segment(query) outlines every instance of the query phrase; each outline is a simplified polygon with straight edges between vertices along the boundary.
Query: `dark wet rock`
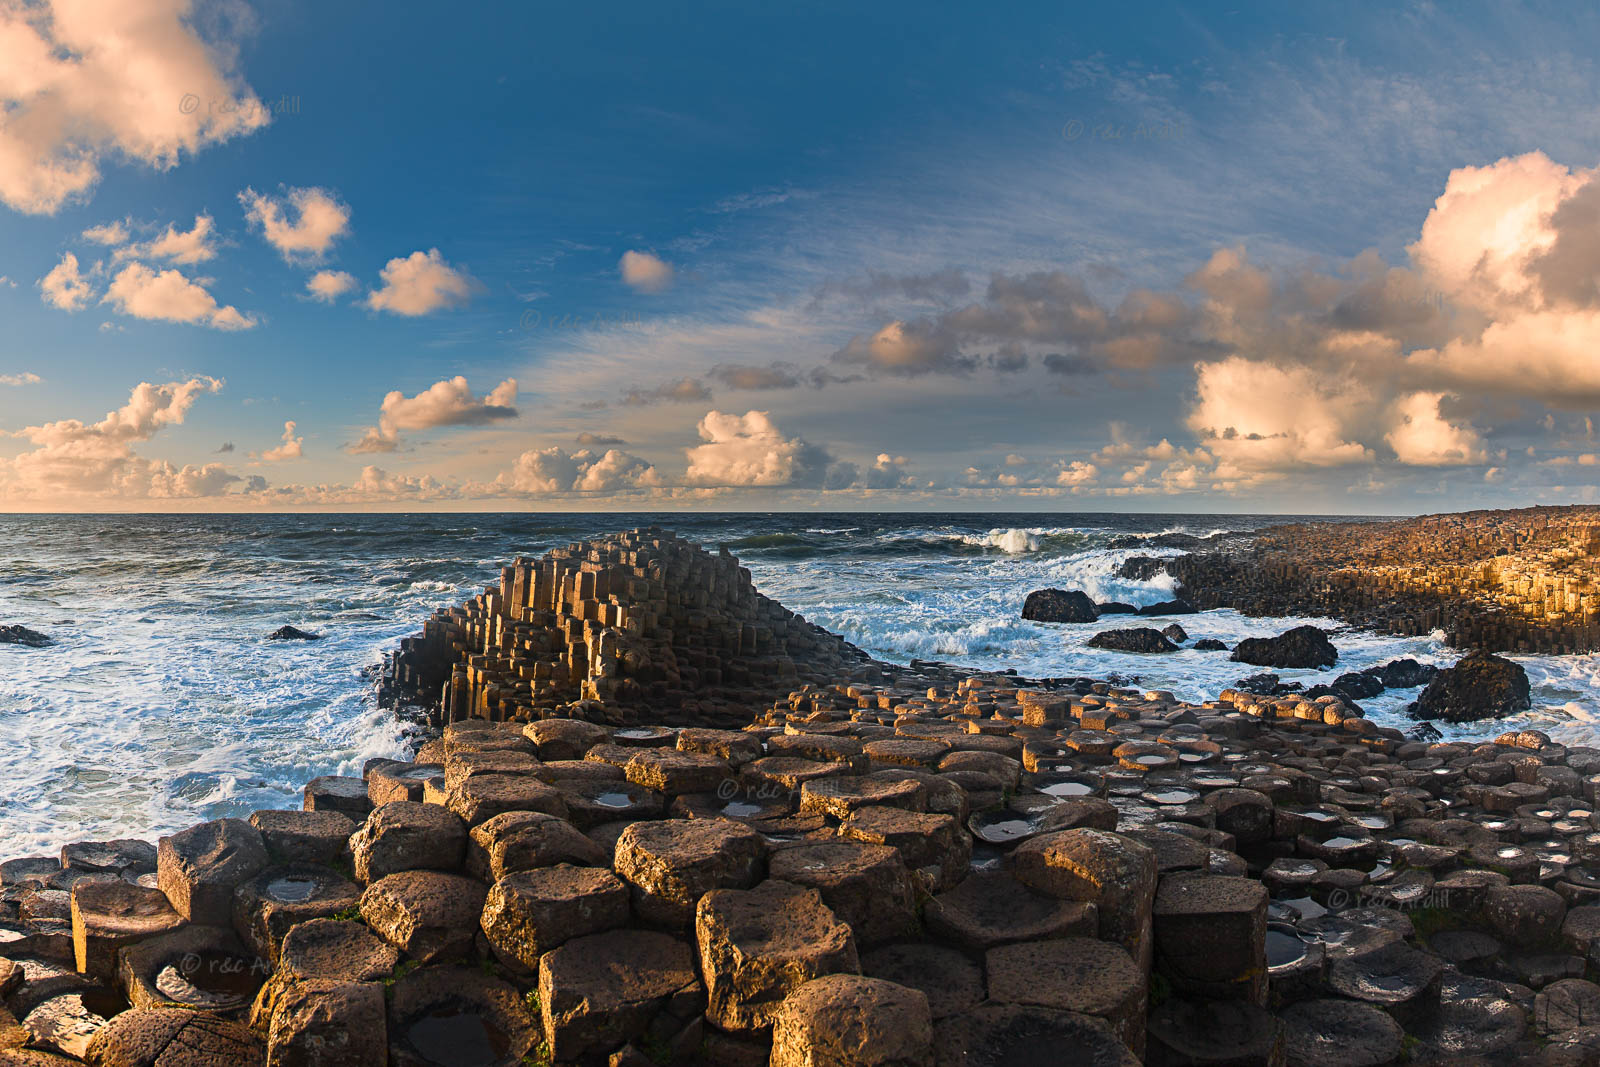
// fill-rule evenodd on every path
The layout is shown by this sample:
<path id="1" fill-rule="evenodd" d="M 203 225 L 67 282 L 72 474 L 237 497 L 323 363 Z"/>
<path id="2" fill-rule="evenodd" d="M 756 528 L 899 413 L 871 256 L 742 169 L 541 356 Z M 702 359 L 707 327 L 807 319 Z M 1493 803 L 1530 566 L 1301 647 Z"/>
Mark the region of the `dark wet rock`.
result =
<path id="1" fill-rule="evenodd" d="M 1518 663 L 1479 649 L 1462 658 L 1455 666 L 1438 672 L 1410 709 L 1411 716 L 1421 719 L 1443 719 L 1454 723 L 1501 717 L 1531 709 L 1531 690 L 1526 672 Z"/>
<path id="2" fill-rule="evenodd" d="M 1138 608 L 1138 613 L 1142 616 L 1167 616 L 1185 614 L 1196 614 L 1198 610 L 1188 601 L 1181 598 L 1177 598 L 1172 600 L 1159 602 Z"/>
<path id="3" fill-rule="evenodd" d="M 1096 607 L 1100 615 L 1115 614 L 1137 614 L 1138 610 L 1137 606 L 1123 602 L 1097 602 Z"/>
<path id="4" fill-rule="evenodd" d="M 1279 675 L 1267 671 L 1239 679 L 1233 684 L 1235 688 L 1251 693 L 1265 695 L 1283 695 L 1302 692 L 1304 686 L 1298 682 L 1282 682 Z"/>
<path id="5" fill-rule="evenodd" d="M 1181 643 L 1188 640 L 1188 635 L 1182 626 L 1176 623 L 1172 623 L 1162 629 L 1161 633 L 1175 643 Z"/>
<path id="6" fill-rule="evenodd" d="M 1326 631 L 1314 626 L 1306 625 L 1293 628 L 1273 638 L 1249 638 L 1238 642 L 1231 657 L 1233 661 L 1281 669 L 1310 669 L 1331 667 L 1337 662 L 1338 654 Z"/>
<path id="7" fill-rule="evenodd" d="M 1143 627 L 1099 632 L 1086 643 L 1092 648 L 1134 653 L 1162 653 L 1175 651 L 1178 647 L 1159 631 L 1153 628 Z"/>
<path id="8" fill-rule="evenodd" d="M 1423 743 L 1431 743 L 1443 740 L 1443 734 L 1429 723 L 1424 721 L 1419 723 L 1406 732 L 1406 737 L 1410 740 Z"/>
<path id="9" fill-rule="evenodd" d="M 11 644 L 32 647 L 43 647 L 52 643 L 52 639 L 43 634 L 18 624 L 0 626 L 0 644 Z"/>
<path id="10" fill-rule="evenodd" d="M 1368 668 L 1364 673 L 1373 675 L 1379 679 L 1385 688 L 1413 688 L 1427 685 L 1440 669 L 1432 665 L 1425 665 L 1409 657 L 1391 661 L 1379 667 Z"/>
<path id="11" fill-rule="evenodd" d="M 1368 699 L 1379 696 L 1386 688 L 1380 678 L 1370 673 L 1352 673 L 1341 674 L 1333 683 L 1332 689 L 1353 699 Z"/>
<path id="12" fill-rule="evenodd" d="M 1149 581 L 1158 575 L 1166 573 L 1168 559 L 1146 556 L 1133 556 L 1124 561 L 1117 570 L 1117 577 L 1125 579 L 1139 581 Z"/>
<path id="13" fill-rule="evenodd" d="M 1067 591 L 1054 588 L 1047 588 L 1030 592 L 1025 600 L 1021 617 L 1025 620 L 1044 622 L 1079 623 L 1095 621 L 1100 613 L 1092 599 L 1080 590 Z"/>
<path id="14" fill-rule="evenodd" d="M 1404 1034 L 1399 1024 L 1380 1008 L 1362 1002 L 1329 998 L 1302 1002 L 1286 1008 L 1281 1016 L 1285 1031 L 1285 1046 L 1290 1054 L 1289 1062 L 1301 1067 L 1378 1067 L 1398 1061 L 1403 1045 Z"/>
<path id="15" fill-rule="evenodd" d="M 1192 648 L 1197 651 L 1229 651 L 1229 647 L 1223 642 L 1214 638 L 1202 638 L 1194 643 Z"/>
<path id="16" fill-rule="evenodd" d="M 1284 1062 L 1284 1043 L 1282 1023 L 1264 1009 L 1244 1001 L 1199 1001 L 1173 998 L 1152 1009 L 1147 1024 L 1146 1064 L 1150 1067 L 1192 1067 L 1196 1065 L 1236 1064 L 1251 1067 L 1273 1067 Z"/>
<path id="17" fill-rule="evenodd" d="M 320 640 L 322 635 L 303 631 L 291 625 L 285 625 L 267 636 L 269 640 L 290 640 L 311 641 Z"/>
<path id="18" fill-rule="evenodd" d="M 936 1067 L 1031 1067 L 1048 1064 L 1071 1064 L 1075 1067 L 1137 1067 L 1139 1061 L 1104 1020 L 1076 1013 L 1036 1006 L 984 1004 L 967 1012 L 939 1021 L 935 1026 Z"/>

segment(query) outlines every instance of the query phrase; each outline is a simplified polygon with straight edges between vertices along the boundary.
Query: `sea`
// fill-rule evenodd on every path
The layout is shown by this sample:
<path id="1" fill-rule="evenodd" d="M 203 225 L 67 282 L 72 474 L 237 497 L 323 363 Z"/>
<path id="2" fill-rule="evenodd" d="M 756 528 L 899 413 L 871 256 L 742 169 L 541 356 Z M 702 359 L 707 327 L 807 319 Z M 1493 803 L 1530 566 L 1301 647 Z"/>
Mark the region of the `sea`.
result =
<path id="1" fill-rule="evenodd" d="M 1177 549 L 1111 546 L 1119 539 L 1253 530 L 1294 516 L 1071 514 L 605 514 L 584 515 L 0 516 L 0 624 L 22 624 L 54 638 L 47 648 L 0 645 L 0 858 L 54 853 L 66 842 L 131 837 L 149 840 L 207 819 L 299 806 L 301 786 L 319 774 L 357 774 L 370 757 L 406 757 L 418 741 L 417 728 L 376 707 L 372 674 L 384 654 L 432 614 L 496 583 L 503 562 L 596 535 L 653 524 L 740 557 L 762 591 L 883 660 L 923 659 L 1032 676 L 1120 676 L 1133 685 L 1206 700 L 1255 670 L 1218 653 L 1190 650 L 1150 657 L 1088 649 L 1088 638 L 1123 616 L 1083 625 L 1038 624 L 1019 618 L 1026 593 L 1048 585 L 1144 606 L 1172 598 L 1173 580 L 1125 581 L 1114 574 L 1129 554 L 1174 555 Z M 1566 742 L 1600 744 L 1600 656 L 1519 656 L 1534 686 L 1535 708 L 1514 719 L 1441 729 L 1449 737 L 1486 738 L 1509 728 L 1537 727 Z M 1329 627 L 1341 657 L 1334 670 L 1278 672 L 1308 685 L 1404 656 L 1446 666 L 1459 657 L 1441 635 L 1396 638 L 1306 618 L 1252 618 L 1222 609 L 1176 618 L 1192 639 L 1268 636 L 1305 621 Z M 1394 690 L 1362 703 L 1369 717 L 1385 725 L 1411 727 L 1404 710 L 1417 690 Z M 284 624 L 322 635 L 313 642 L 267 640 Z"/>

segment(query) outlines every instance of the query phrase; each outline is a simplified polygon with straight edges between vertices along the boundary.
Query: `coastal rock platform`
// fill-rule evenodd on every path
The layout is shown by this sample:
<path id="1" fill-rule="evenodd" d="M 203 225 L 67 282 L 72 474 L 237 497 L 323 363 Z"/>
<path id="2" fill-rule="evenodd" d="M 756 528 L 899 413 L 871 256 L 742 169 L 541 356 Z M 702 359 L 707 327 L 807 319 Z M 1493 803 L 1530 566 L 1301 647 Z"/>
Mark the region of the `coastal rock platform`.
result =
<path id="1" fill-rule="evenodd" d="M 1121 575 L 1144 580 L 1165 571 L 1178 579 L 1182 595 L 1201 608 L 1231 607 L 1249 615 L 1324 615 L 1383 632 L 1417 635 L 1442 629 L 1452 647 L 1503 652 L 1566 654 L 1600 649 L 1600 508 L 1580 505 L 1462 513 L 1378 522 L 1355 521 L 1285 525 L 1195 544 L 1190 554 L 1169 559 L 1138 555 L 1123 563 Z"/>
<path id="2" fill-rule="evenodd" d="M 512 565 L 498 587 L 435 619 L 392 658 L 383 695 L 419 704 L 440 728 L 407 762 L 372 760 L 362 776 L 309 782 L 303 810 L 205 823 L 159 843 L 89 842 L 0 864 L 0 1064 L 599 1065 L 1223 1064 L 1592 1063 L 1599 1044 L 1600 752 L 1519 730 L 1486 744 L 1422 743 L 1368 721 L 1343 696 L 1227 690 L 1201 705 L 1093 679 L 1041 679 L 877 662 L 756 594 L 737 561 L 643 529 Z"/>

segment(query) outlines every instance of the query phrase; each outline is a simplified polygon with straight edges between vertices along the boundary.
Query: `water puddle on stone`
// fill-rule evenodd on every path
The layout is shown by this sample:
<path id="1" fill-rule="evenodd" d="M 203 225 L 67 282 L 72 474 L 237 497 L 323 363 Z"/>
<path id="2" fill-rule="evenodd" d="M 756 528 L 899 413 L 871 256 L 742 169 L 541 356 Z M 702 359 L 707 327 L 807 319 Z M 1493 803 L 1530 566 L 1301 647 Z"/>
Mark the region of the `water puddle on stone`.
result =
<path id="1" fill-rule="evenodd" d="M 615 737 L 637 740 L 652 739 L 664 736 L 662 732 L 654 729 L 644 728 L 630 728 L 617 731 Z"/>
<path id="2" fill-rule="evenodd" d="M 1083 782 L 1068 781 L 1070 782 L 1057 782 L 1041 787 L 1040 792 L 1053 797 L 1064 798 L 1086 796 L 1093 793 L 1093 787 Z"/>
<path id="3" fill-rule="evenodd" d="M 1291 933 L 1270 929 L 1266 933 L 1266 953 L 1269 969 L 1285 966 L 1303 959 L 1307 953 L 1307 947 L 1301 938 Z"/>
<path id="4" fill-rule="evenodd" d="M 413 1024 L 407 1032 L 409 1043 L 427 1061 L 440 1067 L 495 1067 L 506 1060 L 511 1050 L 510 1037 L 479 1013 L 436 1011 Z"/>
<path id="5" fill-rule="evenodd" d="M 631 805 L 632 800 L 629 794 L 620 792 L 608 792 L 597 795 L 593 801 L 600 806 L 617 809 L 627 808 Z"/>
<path id="6" fill-rule="evenodd" d="M 1321 844 L 1326 848 L 1340 850 L 1364 844 L 1368 840 L 1341 835 L 1328 838 Z"/>
<path id="7" fill-rule="evenodd" d="M 275 879 L 268 883 L 265 890 L 267 896 L 277 901 L 285 903 L 301 903 L 311 900 L 315 895 L 319 887 L 319 880 L 313 877 L 299 876 L 287 876 Z"/>
<path id="8" fill-rule="evenodd" d="M 1167 805 L 1182 805 L 1198 799 L 1199 795 L 1196 791 L 1182 787 L 1160 790 L 1147 791 L 1142 794 L 1144 798 L 1158 804 Z"/>
<path id="9" fill-rule="evenodd" d="M 763 810 L 761 805 L 748 802 L 734 801 L 725 805 L 722 810 L 723 815 L 733 818 L 742 818 L 757 815 Z"/>
<path id="10" fill-rule="evenodd" d="M 1032 821 L 1019 818 L 997 818 L 992 820 L 974 820 L 972 826 L 973 831 L 980 839 L 992 843 L 1005 843 L 1015 841 L 1029 836 L 1036 831 L 1036 824 Z"/>
<path id="11" fill-rule="evenodd" d="M 249 1003 L 262 984 L 262 974 L 256 961 L 213 950 L 196 953 L 188 953 L 179 961 L 164 965 L 156 977 L 155 986 L 162 995 L 173 1001 L 186 1006 L 223 1011 L 232 1010 Z"/>
<path id="12" fill-rule="evenodd" d="M 1151 767 L 1160 766 L 1169 762 L 1169 757 L 1158 754 L 1148 754 L 1135 757 L 1135 762 L 1141 765 Z"/>

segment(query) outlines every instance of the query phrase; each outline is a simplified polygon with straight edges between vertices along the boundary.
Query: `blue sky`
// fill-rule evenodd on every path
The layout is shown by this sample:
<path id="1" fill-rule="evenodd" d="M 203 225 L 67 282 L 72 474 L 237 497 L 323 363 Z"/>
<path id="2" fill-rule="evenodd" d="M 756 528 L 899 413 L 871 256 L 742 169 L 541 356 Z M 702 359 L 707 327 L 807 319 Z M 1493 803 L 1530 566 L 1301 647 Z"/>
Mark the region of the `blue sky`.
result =
<path id="1" fill-rule="evenodd" d="M 1126 11 L 1056 5 L 824 5 L 764 13 L 742 5 L 651 6 L 341 5 L 28 0 L 0 22 L 0 411 L 0 507 L 16 510 L 892 508 L 1401 511 L 1594 499 L 1600 331 L 1596 15 L 1543 5 L 1154 5 Z"/>

